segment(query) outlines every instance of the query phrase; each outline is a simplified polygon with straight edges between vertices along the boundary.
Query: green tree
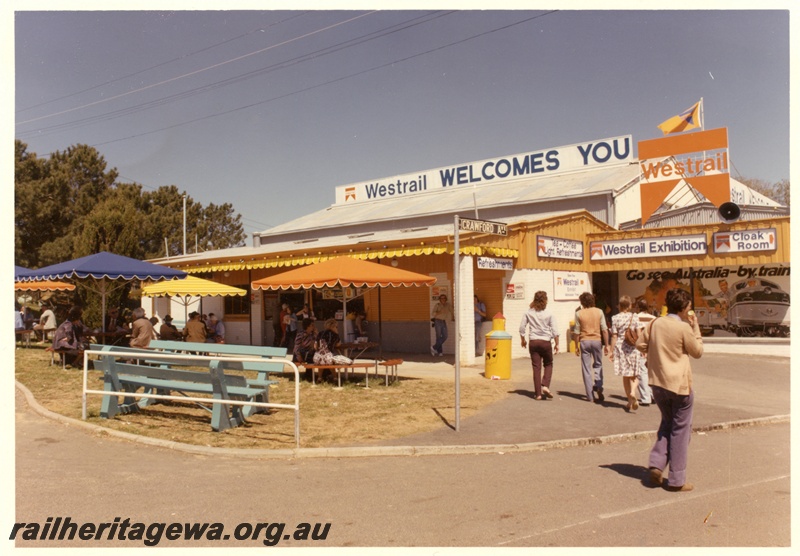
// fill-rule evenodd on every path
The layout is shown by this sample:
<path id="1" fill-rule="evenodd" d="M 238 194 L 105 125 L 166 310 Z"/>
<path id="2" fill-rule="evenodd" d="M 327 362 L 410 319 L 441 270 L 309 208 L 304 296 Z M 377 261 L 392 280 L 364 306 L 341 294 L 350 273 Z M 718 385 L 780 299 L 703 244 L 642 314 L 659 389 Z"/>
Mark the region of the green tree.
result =
<path id="1" fill-rule="evenodd" d="M 754 191 L 763 195 L 771 199 L 784 206 L 790 206 L 790 183 L 788 179 L 785 179 L 773 184 L 765 180 L 754 178 L 736 178 L 742 183 Z"/>
<path id="2" fill-rule="evenodd" d="M 117 176 L 116 169 L 106 171 L 106 162 L 94 148 L 84 145 L 73 146 L 62 152 L 56 152 L 47 160 L 39 159 L 34 153 L 27 153 L 27 145 L 18 141 L 15 144 L 15 258 L 18 264 L 25 266 L 40 267 L 72 258 L 74 253 L 74 235 L 80 231 L 86 216 L 97 208 L 98 203 L 108 194 Z"/>
<path id="3" fill-rule="evenodd" d="M 240 218 L 229 204 L 203 206 L 173 185 L 163 186 L 154 191 L 143 191 L 141 184 L 116 182 L 119 174 L 115 168 L 109 169 L 102 155 L 95 149 L 86 145 L 72 146 L 45 159 L 27 150 L 27 144 L 17 140 L 15 144 L 15 261 L 18 265 L 35 268 L 103 251 L 143 260 L 163 257 L 165 253 L 165 237 L 170 255 L 183 254 L 183 200 L 186 195 L 187 241 L 192 247 L 196 236 L 199 250 L 220 249 L 244 245 L 245 236 Z M 93 326 L 100 326 L 100 299 L 85 287 L 78 285 L 74 300 L 84 306 L 86 321 Z M 131 284 L 124 284 L 109 296 L 109 305 L 130 306 Z"/>

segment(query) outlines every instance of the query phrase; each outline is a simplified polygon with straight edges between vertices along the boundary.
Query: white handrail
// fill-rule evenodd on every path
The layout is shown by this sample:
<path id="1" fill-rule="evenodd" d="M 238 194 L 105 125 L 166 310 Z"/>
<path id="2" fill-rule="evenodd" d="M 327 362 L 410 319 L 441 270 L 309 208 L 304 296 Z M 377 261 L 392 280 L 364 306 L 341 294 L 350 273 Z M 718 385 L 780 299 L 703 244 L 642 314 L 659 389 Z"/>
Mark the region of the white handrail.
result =
<path id="1" fill-rule="evenodd" d="M 111 355 L 115 357 L 128 357 L 134 359 L 144 359 L 151 355 L 140 351 L 133 352 L 119 351 L 85 350 L 84 355 L 82 402 L 82 419 L 87 420 L 87 394 L 127 396 L 128 397 L 161 399 L 212 403 L 282 409 L 293 409 L 295 414 L 295 435 L 296 447 L 300 447 L 300 434 L 299 421 L 300 417 L 299 368 L 289 359 L 240 356 L 221 356 L 178 354 L 173 354 L 154 350 L 151 358 L 180 360 L 183 359 L 217 361 L 248 362 L 262 363 L 267 362 L 278 362 L 289 366 L 293 369 L 295 377 L 295 397 L 294 404 L 282 404 L 241 400 L 219 399 L 127 392 L 88 389 L 88 367 L 89 355 Z"/>

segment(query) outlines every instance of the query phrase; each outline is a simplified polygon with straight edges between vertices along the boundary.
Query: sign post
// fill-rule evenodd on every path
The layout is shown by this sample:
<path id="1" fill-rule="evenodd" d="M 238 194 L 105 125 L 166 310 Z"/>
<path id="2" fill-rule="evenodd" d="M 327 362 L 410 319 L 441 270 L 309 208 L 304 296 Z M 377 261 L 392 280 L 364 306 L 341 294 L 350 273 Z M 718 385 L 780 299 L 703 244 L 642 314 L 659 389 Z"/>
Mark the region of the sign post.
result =
<path id="1" fill-rule="evenodd" d="M 453 306 L 456 332 L 455 337 L 455 361 L 454 365 L 455 379 L 455 432 L 460 431 L 460 360 L 461 338 L 460 315 L 460 305 L 461 301 L 459 272 L 460 260 L 460 252 L 459 231 L 466 231 L 505 236 L 508 235 L 506 224 L 498 222 L 461 218 L 455 214 L 454 219 L 454 264 L 453 277 L 454 293 Z"/>

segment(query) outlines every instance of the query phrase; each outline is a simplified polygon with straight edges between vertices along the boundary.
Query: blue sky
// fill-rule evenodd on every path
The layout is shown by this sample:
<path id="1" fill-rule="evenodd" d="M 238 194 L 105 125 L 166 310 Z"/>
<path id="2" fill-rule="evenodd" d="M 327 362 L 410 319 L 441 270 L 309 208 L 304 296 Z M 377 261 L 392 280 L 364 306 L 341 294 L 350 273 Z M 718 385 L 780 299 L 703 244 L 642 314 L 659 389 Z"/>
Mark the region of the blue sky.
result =
<path id="1" fill-rule="evenodd" d="M 476 160 L 628 134 L 638 141 L 662 136 L 656 125 L 704 98 L 706 128 L 728 127 L 732 174 L 775 182 L 789 177 L 789 11 L 672 11 L 418 10 L 370 11 L 369 9 L 293 11 L 18 11 L 14 16 L 15 78 L 14 135 L 40 156 L 81 143 L 95 146 L 121 178 L 151 188 L 173 184 L 203 204 L 229 202 L 242 216 L 247 235 L 332 205 L 336 186 Z M 14 2 L 17 10 L 30 5 Z"/>

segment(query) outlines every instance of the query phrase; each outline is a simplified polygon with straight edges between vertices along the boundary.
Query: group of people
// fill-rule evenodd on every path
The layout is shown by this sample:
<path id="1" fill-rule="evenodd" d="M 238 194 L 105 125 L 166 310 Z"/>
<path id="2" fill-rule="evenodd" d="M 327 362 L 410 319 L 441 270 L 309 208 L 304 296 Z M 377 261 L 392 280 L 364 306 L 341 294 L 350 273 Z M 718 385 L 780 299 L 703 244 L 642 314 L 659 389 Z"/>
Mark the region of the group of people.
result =
<path id="1" fill-rule="evenodd" d="M 333 318 L 327 319 L 324 323 L 322 331 L 318 332 L 314 320 L 305 317 L 301 322 L 301 328 L 296 335 L 292 351 L 293 361 L 297 363 L 328 365 L 335 363 L 347 363 L 352 362 L 345 357 L 335 353 L 342 345 L 341 338 L 339 334 L 337 321 Z M 325 381 L 332 377 L 332 370 L 326 368 L 321 375 L 321 380 Z M 306 380 L 312 380 L 313 374 L 312 369 L 306 368 L 305 375 Z"/>
<path id="2" fill-rule="evenodd" d="M 186 327 L 181 331 L 174 325 L 171 315 L 165 315 L 158 333 L 155 328 L 158 323 L 157 317 L 146 318 L 145 308 L 137 307 L 130 312 L 130 323 L 120 320 L 118 308 L 111 308 L 106 316 L 105 329 L 107 333 L 115 334 L 121 339 L 127 339 L 127 344 L 132 347 L 143 348 L 148 347 L 151 341 L 158 338 L 166 340 L 184 340 L 190 342 L 204 342 L 224 343 L 225 332 L 224 323 L 212 312 L 205 319 L 197 312 L 190 313 Z M 44 330 L 55 329 L 52 348 L 59 351 L 65 359 L 65 363 L 72 366 L 79 364 L 87 343 L 87 337 L 93 333 L 82 321 L 83 309 L 74 305 L 69 311 L 65 320 L 56 328 L 55 323 L 55 316 L 49 307 L 42 313 L 39 325 L 34 326 L 34 331 L 44 334 Z"/>
<path id="3" fill-rule="evenodd" d="M 38 320 L 32 315 L 28 307 L 16 304 L 15 309 L 15 331 L 32 330 L 37 340 L 41 342 L 45 341 L 47 332 L 54 331 L 57 327 L 57 323 L 55 314 L 52 309 L 47 303 L 43 303 L 41 313 Z"/>
<path id="4" fill-rule="evenodd" d="M 582 375 L 587 401 L 601 404 L 605 399 L 603 391 L 603 355 L 613 361 L 615 374 L 622 377 L 628 412 L 637 410 L 640 404 L 654 403 L 660 408 L 661 420 L 656 441 L 649 456 L 649 477 L 653 486 L 663 486 L 672 491 L 689 491 L 694 487 L 686 481 L 686 468 L 694 402 L 690 358 L 700 358 L 703 353 L 703 344 L 698 322 L 692 310 L 691 294 L 675 287 L 666 292 L 667 317 L 659 318 L 648 312 L 647 300 L 641 300 L 634 306 L 629 296 L 622 296 L 619 301 L 619 313 L 613 316 L 609 329 L 603 311 L 595 306 L 595 296 L 588 292 L 581 294 L 573 331 L 577 356 L 581 358 Z M 529 349 L 533 370 L 534 398 L 541 401 L 553 397 L 550 388 L 553 366 L 553 354 L 559 350 L 559 329 L 554 315 L 547 309 L 547 293 L 539 290 L 521 321 L 519 330 L 522 347 Z M 668 481 L 663 480 L 664 470 L 669 465 Z"/>
<path id="5" fill-rule="evenodd" d="M 279 327 L 275 327 L 277 345 L 291 349 L 293 348 L 296 336 L 299 334 L 298 325 L 302 326 L 302 323 L 305 319 L 309 319 L 313 322 L 316 318 L 308 303 L 305 303 L 301 309 L 294 309 L 287 303 L 283 303 L 278 318 Z"/>
<path id="6" fill-rule="evenodd" d="M 184 329 L 180 332 L 172 323 L 172 318 L 168 315 L 164 317 L 165 322 L 161 327 L 161 338 L 165 340 L 183 340 L 187 342 L 204 343 L 225 343 L 225 329 L 223 321 L 214 313 L 210 313 L 206 316 L 194 311 L 188 314 L 188 320 Z"/>

